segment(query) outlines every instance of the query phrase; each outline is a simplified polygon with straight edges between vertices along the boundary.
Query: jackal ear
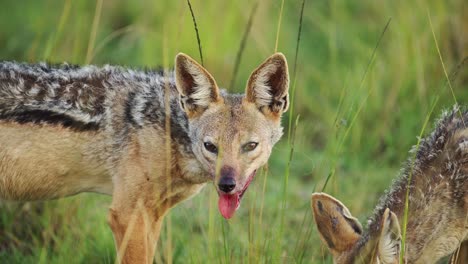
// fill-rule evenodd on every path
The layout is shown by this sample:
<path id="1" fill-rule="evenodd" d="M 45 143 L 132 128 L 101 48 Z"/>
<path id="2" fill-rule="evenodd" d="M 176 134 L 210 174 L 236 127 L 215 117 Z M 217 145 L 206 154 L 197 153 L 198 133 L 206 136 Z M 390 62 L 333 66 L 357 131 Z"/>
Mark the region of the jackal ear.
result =
<path id="1" fill-rule="evenodd" d="M 287 61 L 285 57 L 282 53 L 276 53 L 263 62 L 251 75 L 248 81 L 246 91 L 246 101 L 256 104 L 257 108 L 265 114 L 270 114 L 276 117 L 280 117 L 282 113 L 288 109 L 289 105 L 288 91 L 289 87 L 289 78 Z"/>
<path id="2" fill-rule="evenodd" d="M 385 264 L 395 264 L 399 263 L 400 254 L 401 246 L 401 232 L 399 222 L 397 216 L 391 211 L 387 208 L 385 211 L 381 221 L 381 232 L 379 240 L 378 249 L 378 256 L 380 263 Z"/>
<path id="3" fill-rule="evenodd" d="M 180 103 L 182 108 L 190 118 L 201 113 L 210 106 L 211 103 L 219 102 L 221 99 L 218 87 L 214 79 L 207 70 L 190 57 L 180 52 L 176 57 L 175 62 L 175 78 L 176 86 L 180 96 Z"/>
<path id="4" fill-rule="evenodd" d="M 361 237 L 363 231 L 361 225 L 357 219 L 353 217 L 345 205 L 343 205 L 340 201 L 329 195 L 324 193 L 313 193 L 311 200 L 311 205 L 314 217 L 314 220 L 316 224 L 322 240 L 327 246 L 335 258 L 345 251 L 350 249 L 354 245 L 356 244 Z"/>

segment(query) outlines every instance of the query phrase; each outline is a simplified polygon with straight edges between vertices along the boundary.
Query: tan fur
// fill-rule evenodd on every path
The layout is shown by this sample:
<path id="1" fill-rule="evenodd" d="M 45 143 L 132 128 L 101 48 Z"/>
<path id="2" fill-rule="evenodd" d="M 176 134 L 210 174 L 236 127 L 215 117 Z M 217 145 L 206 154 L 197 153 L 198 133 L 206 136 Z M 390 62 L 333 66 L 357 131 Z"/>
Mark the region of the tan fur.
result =
<path id="1" fill-rule="evenodd" d="M 60 127 L 48 126 L 21 125 L 16 123 L 0 121 L 0 155 L 1 159 L 0 166 L 0 197 L 13 200 L 34 200 L 56 198 L 71 195 L 85 191 L 97 192 L 107 194 L 112 194 L 112 182 L 110 176 L 105 170 L 106 160 L 100 153 L 104 153 L 102 143 L 103 135 L 91 132 L 77 133 Z"/>
<path id="2" fill-rule="evenodd" d="M 171 174 L 165 174 L 167 161 L 164 155 L 164 131 L 155 132 L 151 129 L 144 129 L 133 139 L 120 163 L 121 167 L 115 168 L 119 175 L 114 176 L 114 183 L 105 169 L 106 157 L 100 157 L 103 153 L 103 146 L 99 141 L 103 141 L 103 135 L 92 133 L 77 133 L 61 128 L 45 126 L 39 128 L 33 125 L 27 129 L 22 125 L 11 123 L 1 123 L 0 144 L 3 152 L 0 170 L 1 179 L 0 192 L 2 197 L 12 200 L 37 200 L 63 197 L 86 191 L 91 191 L 114 195 L 109 216 L 109 222 L 117 243 L 120 260 L 124 263 L 150 263 L 154 254 L 154 246 L 157 240 L 164 215 L 176 204 L 197 193 L 204 185 L 204 180 L 194 181 L 183 179 L 187 172 L 197 180 L 196 173 L 203 174 L 201 170 L 195 172 L 190 161 L 179 155 L 173 155 L 170 164 L 177 164 L 170 168 Z M 125 235 L 127 236 L 126 249 L 120 246 Z M 132 229 L 130 233 L 125 234 L 128 228 Z"/>
<path id="3" fill-rule="evenodd" d="M 145 129 L 135 136 L 128 147 L 127 154 L 122 158 L 120 167 L 116 168 L 117 173 L 115 177 L 113 199 L 109 216 L 109 223 L 116 239 L 119 260 L 125 263 L 151 263 L 154 253 L 154 246 L 158 238 L 163 219 L 168 210 L 178 203 L 197 193 L 203 187 L 205 183 L 194 183 L 184 179 L 185 172 L 192 169 L 184 166 L 184 157 L 171 155 L 173 160 L 168 163 L 165 156 L 164 141 L 162 135 L 158 135 L 149 129 Z M 166 174 L 166 164 L 177 164 L 170 168 L 171 174 Z"/>
<path id="4" fill-rule="evenodd" d="M 108 221 L 114 235 L 119 263 L 152 263 L 155 249 L 164 217 L 172 207 L 199 192 L 206 182 L 214 181 L 218 189 L 218 181 L 224 171 L 237 182 L 236 186 L 229 194 L 243 192 L 256 171 L 267 162 L 273 146 L 281 137 L 280 115 L 287 109 L 288 85 L 289 81 L 285 56 L 278 53 L 267 59 L 257 70 L 269 69 L 261 88 L 249 81 L 245 91 L 248 96 L 232 95 L 219 91 L 217 84 L 207 70 L 185 54 L 176 56 L 175 79 L 177 90 L 155 91 L 139 80 L 151 79 L 153 86 L 161 83 L 161 79 L 140 74 L 133 85 L 114 76 L 114 85 L 107 94 L 101 95 L 92 93 L 108 91 L 101 86 L 101 90 L 85 90 L 87 97 L 105 98 L 106 105 L 104 114 L 94 109 L 106 123 L 95 130 L 73 130 L 60 125 L 46 123 L 50 117 L 36 123 L 24 123 L 23 113 L 19 112 L 20 121 L 15 121 L 16 108 L 22 108 L 25 96 L 1 102 L 10 120 L 0 120 L 0 198 L 11 200 L 34 200 L 59 198 L 87 191 L 113 195 L 108 217 Z M 169 120 L 167 112 L 165 122 L 155 121 L 140 111 L 149 103 L 143 100 L 145 96 L 154 95 L 154 100 L 161 99 L 161 93 L 176 104 L 178 99 L 182 110 L 171 108 L 173 120 Z M 52 112 L 67 122 L 79 120 L 84 126 L 90 125 L 78 118 L 90 115 L 79 107 L 69 113 L 59 107 L 69 104 L 59 100 L 53 108 L 39 110 Z M 272 93 L 270 105 L 256 103 L 254 90 Z M 27 98 L 27 105 L 49 107 L 37 98 Z M 203 146 L 208 140 L 220 150 L 215 154 L 210 152 Z M 245 152 L 245 145 L 255 141 L 258 147 Z M 82 79 L 76 79 L 77 86 L 87 87 Z M 94 85 L 106 82 L 90 78 Z M 4 94 L 14 94 L 5 85 Z M 106 77 L 107 73 L 91 77 L 96 78 Z M 179 122 L 181 126 L 171 126 L 171 122 Z M 82 104 L 85 98 L 80 98 L 76 105 Z M 156 117 L 162 111 L 154 109 Z M 28 74 L 36 74 L 33 67 Z M 116 75 L 122 70 L 112 69 Z M 67 94 L 61 90 L 63 98 L 67 98 Z M 59 69 L 57 74 L 64 74 L 64 70 Z M 21 87 L 22 92 L 32 87 Z M 166 100 L 165 110 L 170 106 Z M 170 131 L 173 127 L 179 130 Z"/>

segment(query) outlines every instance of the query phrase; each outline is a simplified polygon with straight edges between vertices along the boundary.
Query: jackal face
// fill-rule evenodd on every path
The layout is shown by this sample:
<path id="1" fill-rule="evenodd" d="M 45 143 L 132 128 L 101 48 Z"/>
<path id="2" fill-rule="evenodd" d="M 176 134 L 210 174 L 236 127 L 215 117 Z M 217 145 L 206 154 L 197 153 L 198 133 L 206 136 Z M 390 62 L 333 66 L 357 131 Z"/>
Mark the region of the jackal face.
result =
<path id="1" fill-rule="evenodd" d="M 358 220 L 352 216 L 348 208 L 338 200 L 331 196 L 324 193 L 314 193 L 312 196 L 312 208 L 314 219 L 322 241 L 324 242 L 330 251 L 336 264 L 355 263 L 395 264 L 399 263 L 401 234 L 398 220 L 396 215 L 387 208 L 382 216 L 380 226 L 380 231 L 375 234 L 370 233 L 364 236 L 362 227 Z"/>
<path id="2" fill-rule="evenodd" d="M 180 53 L 176 58 L 175 69 L 176 85 L 180 95 L 180 105 L 187 115 L 189 123 L 189 130 L 193 152 L 206 171 L 213 177 L 219 196 L 219 210 L 226 219 L 231 218 L 240 205 L 240 200 L 259 168 L 267 162 L 273 146 L 280 138 L 282 134 L 282 128 L 280 122 L 281 114 L 288 109 L 288 92 L 289 80 L 287 63 L 285 57 L 278 52 L 270 57 L 253 72 L 247 83 L 245 95 L 233 95 L 220 91 L 214 79 L 202 66 L 186 55 Z"/>

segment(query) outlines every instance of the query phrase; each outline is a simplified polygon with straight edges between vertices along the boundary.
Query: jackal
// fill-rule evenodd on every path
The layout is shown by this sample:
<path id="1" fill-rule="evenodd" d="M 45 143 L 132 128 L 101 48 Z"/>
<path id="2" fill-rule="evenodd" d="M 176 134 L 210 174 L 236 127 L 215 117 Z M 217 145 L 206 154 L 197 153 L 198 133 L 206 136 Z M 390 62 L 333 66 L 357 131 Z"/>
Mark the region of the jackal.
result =
<path id="1" fill-rule="evenodd" d="M 288 107 L 289 74 L 286 58 L 279 52 L 266 59 L 252 74 L 247 83 L 245 94 L 230 94 L 220 89 L 208 71 L 187 55 L 181 54 L 176 55 L 174 72 L 141 71 L 112 66 L 91 66 L 79 67 L 66 64 L 58 66 L 21 64 L 13 62 L 0 62 L 0 198 L 8 200 L 34 200 L 53 199 L 83 192 L 96 192 L 113 196 L 108 219 L 116 244 L 119 261 L 127 263 L 151 263 L 163 218 L 170 208 L 195 194 L 209 181 L 214 181 L 219 195 L 219 209 L 224 218 L 231 218 L 240 205 L 240 200 L 259 168 L 267 162 L 273 146 L 282 136 L 281 115 Z"/>
<path id="2" fill-rule="evenodd" d="M 409 159 L 399 178 L 395 181 L 390 189 L 381 199 L 368 223 L 368 230 L 364 232 L 359 222 L 340 201 L 324 193 L 313 193 L 312 198 L 312 209 L 315 221 L 322 240 L 331 252 L 335 263 L 399 263 L 401 240 L 400 224 L 403 220 L 408 183 L 410 179 L 409 190 L 409 205 L 404 263 L 436 263 L 439 259 L 452 253 L 468 238 L 468 111 L 462 111 L 456 106 L 453 111 L 444 113 L 434 131 L 412 150 L 414 157 Z M 462 263 L 468 263 L 466 258 Z"/>

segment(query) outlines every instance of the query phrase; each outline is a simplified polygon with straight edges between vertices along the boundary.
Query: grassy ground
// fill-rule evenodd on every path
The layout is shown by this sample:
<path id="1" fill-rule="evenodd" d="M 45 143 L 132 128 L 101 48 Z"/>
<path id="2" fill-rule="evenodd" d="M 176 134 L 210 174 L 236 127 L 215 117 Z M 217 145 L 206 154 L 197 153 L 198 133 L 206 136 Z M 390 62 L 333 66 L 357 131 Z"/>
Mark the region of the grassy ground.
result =
<path id="1" fill-rule="evenodd" d="M 352 212 L 364 222 L 377 200 L 396 175 L 410 148 L 414 144 L 433 102 L 437 100 L 432 121 L 443 108 L 449 108 L 457 101 L 462 104 L 468 101 L 468 66 L 459 66 L 468 53 L 468 7 L 463 0 L 435 1 L 306 1 L 297 67 L 297 78 L 291 82 L 296 87 L 294 111 L 283 119 L 286 126 L 300 115 L 295 134 L 295 146 L 290 166 L 288 134 L 275 148 L 267 169 L 258 175 L 244 198 L 242 206 L 233 220 L 225 221 L 217 212 L 215 189 L 209 185 L 196 197 L 178 206 L 169 215 L 158 247 L 156 262 L 196 263 L 331 263 L 331 259 L 320 242 L 312 222 L 309 199 L 313 190 L 321 190 L 328 175 L 332 175 L 326 190 L 347 204 Z M 4 0 L 0 12 L 0 60 L 42 61 L 103 64 L 107 63 L 147 67 L 163 66 L 172 67 L 173 56 L 180 50 L 199 59 L 197 43 L 191 17 L 185 1 L 103 1 L 39 0 L 22 1 Z M 113 263 L 115 254 L 112 235 L 106 224 L 106 214 L 110 198 L 93 194 L 83 194 L 55 201 L 22 204 L 0 201 L 0 263 Z M 274 52 L 281 1 L 260 1 L 234 84 L 230 87 L 236 56 L 254 1 L 209 1 L 193 0 L 193 6 L 199 28 L 205 65 L 221 85 L 232 91 L 242 92 L 250 72 L 265 58 Z M 278 41 L 278 49 L 288 57 L 292 74 L 294 61 L 301 1 L 285 1 Z M 453 93 L 448 86 L 441 59 L 449 74 L 458 72 L 451 82 Z M 390 24 L 373 57 L 373 52 L 386 23 L 391 18 Z M 436 48 L 436 41 L 440 49 L 440 57 Z"/>

